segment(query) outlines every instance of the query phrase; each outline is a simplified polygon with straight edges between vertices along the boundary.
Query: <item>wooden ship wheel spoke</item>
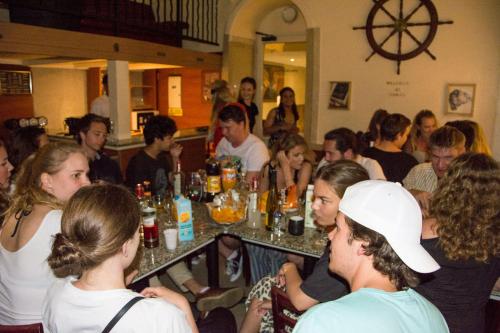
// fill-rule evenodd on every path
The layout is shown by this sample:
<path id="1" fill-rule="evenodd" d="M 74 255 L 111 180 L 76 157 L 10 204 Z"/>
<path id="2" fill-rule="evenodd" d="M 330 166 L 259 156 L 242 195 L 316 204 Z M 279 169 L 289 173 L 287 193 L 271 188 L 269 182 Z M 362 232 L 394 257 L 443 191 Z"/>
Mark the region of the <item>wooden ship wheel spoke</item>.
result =
<path id="1" fill-rule="evenodd" d="M 444 24 L 452 24 L 454 21 L 440 21 L 435 7 L 431 0 L 419 0 L 419 4 L 406 15 L 404 15 L 404 0 L 371 0 L 375 3 L 368 15 L 366 25 L 353 27 L 353 30 L 365 30 L 368 42 L 373 51 L 364 61 L 369 61 L 372 56 L 377 54 L 387 59 L 392 60 L 397 62 L 397 73 L 399 76 L 401 62 L 414 58 L 424 51 L 433 61 L 437 58 L 430 52 L 428 48 L 432 42 L 437 32 L 437 26 Z M 428 26 L 427 35 L 421 40 L 414 35 L 409 28 Z M 416 13 L 425 9 L 430 20 L 424 22 L 418 21 L 411 21 Z M 390 29 L 387 35 L 379 43 L 375 38 L 374 29 Z M 390 23 L 378 24 L 374 23 L 375 17 L 379 12 L 384 13 L 391 21 Z M 397 48 L 394 52 L 388 51 L 384 48 L 387 42 L 397 35 Z M 398 11 L 397 15 L 393 15 L 385 6 L 392 1 L 399 1 Z M 412 49 L 405 51 L 402 50 L 403 40 L 404 37 L 408 38 L 414 42 L 416 46 Z"/>

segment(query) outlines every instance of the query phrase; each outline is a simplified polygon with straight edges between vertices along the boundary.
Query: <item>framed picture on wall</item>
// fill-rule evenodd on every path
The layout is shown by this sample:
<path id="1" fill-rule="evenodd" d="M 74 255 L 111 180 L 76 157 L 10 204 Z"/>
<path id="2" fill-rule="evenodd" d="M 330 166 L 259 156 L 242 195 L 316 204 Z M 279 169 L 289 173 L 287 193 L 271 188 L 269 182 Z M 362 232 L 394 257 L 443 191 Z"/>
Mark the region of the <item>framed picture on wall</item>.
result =
<path id="1" fill-rule="evenodd" d="M 455 114 L 471 116 L 473 115 L 474 107 L 475 96 L 475 92 L 476 84 L 448 84 L 447 94 L 446 98 L 447 104 L 447 113 L 451 114 Z"/>
<path id="2" fill-rule="evenodd" d="M 349 110 L 350 106 L 351 90 L 351 82 L 345 81 L 330 81 L 330 93 L 328 109 L 332 109 Z"/>
<path id="3" fill-rule="evenodd" d="M 276 102 L 279 92 L 284 86 L 284 67 L 282 66 L 268 64 L 264 64 L 263 79 L 263 88 L 264 86 L 263 99 L 265 101 L 272 101 Z"/>
<path id="4" fill-rule="evenodd" d="M 207 102 L 205 103 L 211 102 L 212 97 L 211 90 L 213 84 L 216 80 L 220 80 L 221 74 L 220 76 L 220 72 L 216 71 L 203 71 L 202 74 L 202 102 Z"/>

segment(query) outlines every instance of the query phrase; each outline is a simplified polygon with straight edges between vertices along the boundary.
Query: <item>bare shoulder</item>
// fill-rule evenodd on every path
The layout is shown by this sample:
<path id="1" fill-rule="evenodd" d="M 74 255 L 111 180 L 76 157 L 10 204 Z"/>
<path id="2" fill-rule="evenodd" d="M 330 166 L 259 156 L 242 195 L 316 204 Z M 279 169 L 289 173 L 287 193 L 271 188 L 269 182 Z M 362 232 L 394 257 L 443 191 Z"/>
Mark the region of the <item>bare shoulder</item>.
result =
<path id="1" fill-rule="evenodd" d="M 51 207 L 40 205 L 35 205 L 29 215 L 23 216 L 18 224 L 18 216 L 8 216 L 5 220 L 4 227 L 0 236 L 1 243 L 6 249 L 13 252 L 18 250 L 24 246 L 34 235 L 40 227 L 45 217 L 52 209 Z M 16 232 L 14 232 L 17 226 Z"/>

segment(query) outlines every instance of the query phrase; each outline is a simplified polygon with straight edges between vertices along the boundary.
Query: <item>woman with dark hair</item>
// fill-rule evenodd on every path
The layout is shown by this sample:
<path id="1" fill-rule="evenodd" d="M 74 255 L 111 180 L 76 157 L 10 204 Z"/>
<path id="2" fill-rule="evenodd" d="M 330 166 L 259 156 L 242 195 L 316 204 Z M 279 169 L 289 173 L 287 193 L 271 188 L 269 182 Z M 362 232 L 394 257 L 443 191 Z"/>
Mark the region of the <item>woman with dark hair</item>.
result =
<path id="1" fill-rule="evenodd" d="M 299 117 L 297 106 L 295 102 L 295 93 L 293 89 L 289 87 L 284 87 L 279 91 L 280 101 L 279 106 L 271 110 L 263 124 L 264 130 L 264 135 L 271 136 L 269 142 L 269 146 L 272 146 L 284 132 L 289 132 L 298 133 L 299 130 L 297 124 Z"/>
<path id="2" fill-rule="evenodd" d="M 443 314 L 452 333 L 471 333 L 484 331 L 485 317 L 485 307 L 492 289 L 500 273 L 500 244 L 499 240 L 500 230 L 500 169 L 497 161 L 485 154 L 467 153 L 456 158 L 450 165 L 446 173 L 439 181 L 437 190 L 433 194 L 430 206 L 431 218 L 424 221 L 422 232 L 422 245 L 442 267 L 434 273 L 421 276 L 422 283 L 415 289 L 434 304 Z"/>
<path id="3" fill-rule="evenodd" d="M 36 126 L 29 126 L 27 127 L 19 128 L 13 135 L 9 148 L 9 154 L 11 162 L 17 172 L 17 170 L 25 159 L 40 148 L 49 143 L 47 135 L 44 129 L 40 127 Z"/>
<path id="4" fill-rule="evenodd" d="M 429 160 L 429 139 L 432 133 L 437 127 L 437 119 L 431 110 L 421 110 L 415 117 L 412 124 L 409 137 L 405 145 L 403 150 L 408 153 L 413 155 L 420 164 Z"/>
<path id="5" fill-rule="evenodd" d="M 255 96 L 256 88 L 256 82 L 254 78 L 250 77 L 244 77 L 240 82 L 240 87 L 238 99 L 238 102 L 244 106 L 249 120 L 249 129 L 252 134 L 256 122 L 256 118 L 259 113 L 258 107 L 253 101 Z"/>
<path id="6" fill-rule="evenodd" d="M 272 286 L 276 285 L 284 289 L 293 305 L 300 311 L 304 311 L 316 304 L 336 299 L 348 293 L 347 284 L 341 278 L 329 274 L 328 269 L 330 244 L 328 243 L 323 254 L 316 264 L 311 275 L 304 280 L 300 276 L 297 266 L 290 262 L 283 264 L 277 276 L 267 276 L 256 283 L 249 294 L 246 302 L 247 312 L 240 331 L 242 333 L 259 332 L 272 332 L 273 328 L 272 307 L 270 299 L 270 291 Z M 361 181 L 369 179 L 367 171 L 356 162 L 348 160 L 343 160 L 323 166 L 318 172 L 314 184 L 314 200 L 312 206 L 316 223 L 323 227 L 328 228 L 333 225 L 338 211 L 339 203 L 347 187 Z"/>
<path id="7" fill-rule="evenodd" d="M 381 140 L 380 130 L 383 120 L 390 114 L 386 110 L 382 109 L 377 109 L 373 114 L 368 127 L 368 131 L 361 135 L 360 141 L 363 146 L 360 151 L 362 153 L 364 149 L 375 146 L 379 144 Z"/>
<path id="8" fill-rule="evenodd" d="M 43 147 L 35 154 L 26 159 L 23 163 L 16 177 L 16 189 L 13 195 L 11 204 L 5 214 L 5 219 L 0 234 L 0 324 L 17 325 L 37 323 L 41 321 L 41 311 L 43 298 L 50 285 L 55 279 L 46 261 L 49 254 L 53 236 L 60 231 L 61 208 L 79 188 L 90 184 L 87 175 L 89 171 L 87 159 L 82 149 L 75 144 L 59 143 L 52 143 Z"/>

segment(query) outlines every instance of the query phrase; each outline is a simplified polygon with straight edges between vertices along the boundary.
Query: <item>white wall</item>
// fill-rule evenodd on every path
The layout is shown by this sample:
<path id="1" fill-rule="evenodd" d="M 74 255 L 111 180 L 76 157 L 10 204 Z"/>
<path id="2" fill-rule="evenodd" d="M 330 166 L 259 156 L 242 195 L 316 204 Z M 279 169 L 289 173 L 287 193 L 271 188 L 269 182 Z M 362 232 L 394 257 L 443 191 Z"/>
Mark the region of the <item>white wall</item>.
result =
<path id="1" fill-rule="evenodd" d="M 494 128 L 500 129 L 495 115 L 499 107 L 500 51 L 500 21 L 496 18 L 500 10 L 500 0 L 434 0 L 440 20 L 454 20 L 453 25 L 441 25 L 429 49 L 437 58 L 436 62 L 424 53 L 401 64 L 401 75 L 396 75 L 396 63 L 376 55 L 366 63 L 365 58 L 372 52 L 363 30 L 352 30 L 353 26 L 364 25 L 368 14 L 374 4 L 370 1 L 334 0 L 291 0 L 301 11 L 308 28 L 319 28 L 320 38 L 319 76 L 318 89 L 312 92 L 313 99 L 318 101 L 319 108 L 313 111 L 318 115 L 318 126 L 312 133 L 313 142 L 320 143 L 325 132 L 335 127 L 344 126 L 357 130 L 365 130 L 373 111 L 378 108 L 385 108 L 390 112 L 400 112 L 411 118 L 421 109 L 426 108 L 434 111 L 441 123 L 467 117 L 446 115 L 446 89 L 448 83 L 476 83 L 475 111 L 472 118 L 483 127 L 490 144 L 496 147 L 496 158 L 500 157 L 500 145 L 493 145 Z M 241 15 L 231 13 L 232 20 L 226 30 L 233 36 L 249 38 L 252 32 L 265 21 L 265 29 L 280 37 L 290 34 L 282 29 L 283 23 L 276 19 L 276 26 L 272 27 L 261 9 L 274 3 L 284 4 L 283 0 L 267 0 L 260 8 L 256 8 L 257 0 L 241 0 L 236 9 L 245 10 Z M 352 81 L 351 109 L 347 111 L 328 110 L 330 81 Z M 404 1 L 409 7 L 416 4 L 417 0 Z M 417 36 L 425 35 L 425 31 L 415 32 Z M 273 14 L 274 8 L 266 14 Z M 395 86 L 400 89 L 396 95 Z"/>
<path id="2" fill-rule="evenodd" d="M 353 25 L 364 25 L 368 11 L 373 4 L 363 1 L 338 0 L 325 3 L 314 7 L 314 13 L 321 30 L 321 65 L 319 100 L 319 127 L 316 137 L 319 142 L 323 133 L 332 128 L 340 126 L 346 126 L 356 130 L 364 130 L 374 109 L 385 108 L 390 112 L 400 112 L 412 118 L 419 110 L 425 108 L 433 110 L 442 122 L 460 117 L 445 115 L 446 103 L 445 99 L 447 83 L 475 83 L 477 91 L 473 118 L 483 126 L 490 143 L 493 133 L 495 111 L 498 95 L 498 78 L 500 55 L 498 44 L 500 25 L 496 16 L 500 11 L 500 2 L 496 0 L 484 0 L 480 2 L 469 0 L 434 0 L 441 19 L 454 19 L 454 25 L 441 25 L 434 40 L 429 49 L 437 58 L 436 62 L 424 53 L 402 64 L 400 76 L 395 73 L 395 63 L 376 55 L 368 62 L 363 61 L 371 52 L 363 30 L 359 31 L 352 31 Z M 352 81 L 351 111 L 335 111 L 327 109 L 330 80 L 339 80 Z M 391 96 L 395 86 L 387 83 L 401 82 L 402 96 Z"/>
<path id="3" fill-rule="evenodd" d="M 87 113 L 86 78 L 86 74 L 85 70 L 41 68 L 32 67 L 33 87 L 34 116 L 44 116 L 48 118 L 48 131 L 63 131 L 63 122 L 66 117 L 80 117 Z"/>

